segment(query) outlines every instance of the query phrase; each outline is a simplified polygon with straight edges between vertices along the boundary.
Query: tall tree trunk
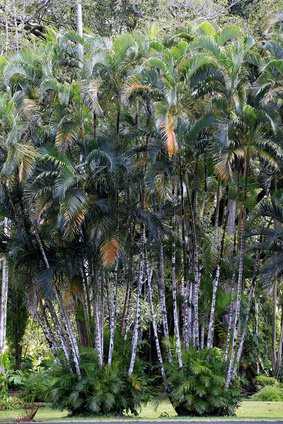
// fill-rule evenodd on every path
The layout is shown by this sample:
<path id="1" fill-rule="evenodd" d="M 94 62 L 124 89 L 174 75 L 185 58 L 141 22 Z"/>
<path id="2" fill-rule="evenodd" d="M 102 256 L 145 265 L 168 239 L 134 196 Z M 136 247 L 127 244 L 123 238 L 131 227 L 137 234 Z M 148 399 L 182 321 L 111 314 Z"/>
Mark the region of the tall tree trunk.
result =
<path id="1" fill-rule="evenodd" d="M 70 343 L 72 354 L 72 358 L 74 365 L 76 374 L 80 377 L 81 376 L 80 365 L 80 356 L 76 338 L 73 332 L 71 323 L 69 317 L 66 313 L 61 295 L 55 286 L 54 290 L 60 309 L 62 322 L 64 323 L 66 330 Z M 42 242 L 36 226 L 34 226 L 34 233 L 44 262 L 46 267 L 46 269 L 50 269 L 49 261 L 48 260 L 43 243 Z M 59 324 L 58 318 L 53 305 L 51 301 L 49 301 L 49 308 L 50 312 L 52 311 L 54 317 L 56 317 L 57 325 Z M 61 339 L 63 349 L 67 349 L 66 348 L 63 335 L 62 333 L 60 337 Z M 69 356 L 69 354 L 66 355 Z"/>
<path id="2" fill-rule="evenodd" d="M 160 304 L 162 319 L 163 333 L 164 335 L 167 348 L 167 352 L 168 360 L 171 364 L 172 360 L 172 356 L 169 344 L 169 333 L 168 318 L 166 302 L 165 284 L 164 261 L 164 252 L 163 247 L 162 240 L 160 241 L 159 258 L 159 263 L 158 282 L 159 294 Z"/>
<path id="3" fill-rule="evenodd" d="M 276 372 L 275 376 L 278 378 L 281 374 L 282 364 L 282 360 L 283 342 L 283 305 L 281 305 L 281 327 L 279 343 L 278 351 L 276 356 L 277 358 L 277 362 L 275 370 Z"/>
<path id="4" fill-rule="evenodd" d="M 133 333 L 132 338 L 131 355 L 129 367 L 128 371 L 128 375 L 131 376 L 133 372 L 135 364 L 137 352 L 138 340 L 139 329 L 140 325 L 141 303 L 141 299 L 142 289 L 144 282 L 145 267 L 144 258 L 145 234 L 145 229 L 143 229 L 142 242 L 141 240 L 142 249 L 140 262 L 137 291 L 136 302 L 135 319 Z"/>
<path id="5" fill-rule="evenodd" d="M 255 303 L 255 328 L 256 344 L 257 348 L 256 350 L 257 354 L 256 361 L 256 365 L 257 375 L 259 375 L 260 371 L 260 362 L 259 343 L 259 305 L 257 301 Z"/>
<path id="6" fill-rule="evenodd" d="M 236 214 L 236 200 L 232 199 L 230 199 L 229 198 L 227 207 L 228 209 L 228 217 L 227 230 L 227 234 L 232 235 L 235 233 Z"/>
<path id="7" fill-rule="evenodd" d="M 276 278 L 273 283 L 273 293 L 272 291 L 273 299 L 273 313 L 272 318 L 273 316 L 272 323 L 272 365 L 273 375 L 277 375 L 277 333 L 276 329 L 277 323 L 277 318 L 278 290 L 278 281 Z"/>
<path id="8" fill-rule="evenodd" d="M 7 318 L 7 313 L 8 291 L 8 285 L 9 281 L 8 270 L 8 264 L 7 260 L 4 256 L 1 260 L 2 270 L 2 277 L 0 305 L 0 355 L 4 352 L 6 336 Z"/>
<path id="9" fill-rule="evenodd" d="M 255 281 L 254 281 L 251 286 L 250 291 L 249 289 L 248 302 L 247 309 L 244 322 L 243 325 L 242 333 L 240 338 L 238 347 L 236 355 L 235 362 L 233 369 L 232 380 L 233 380 L 238 370 L 243 350 L 245 339 L 247 332 L 249 318 L 252 304 L 252 300 L 254 296 L 255 290 Z"/>
<path id="10" fill-rule="evenodd" d="M 171 270 L 172 276 L 172 294 L 173 306 L 174 328 L 174 332 L 176 347 L 176 353 L 179 367 L 182 368 L 183 364 L 182 355 L 181 344 L 179 324 L 179 315 L 177 301 L 177 293 L 176 270 L 176 244 L 174 239 L 173 238 L 172 245 L 172 249 L 171 266 L 172 272 Z M 174 216 L 173 227 L 174 228 L 175 226 L 175 218 Z"/>
<path id="11" fill-rule="evenodd" d="M 213 282 L 213 286 L 211 306 L 209 323 L 208 330 L 207 345 L 208 349 L 213 347 L 214 335 L 215 319 L 216 299 L 220 278 L 220 271 L 224 253 L 224 248 L 226 232 L 228 216 L 228 211 L 226 211 L 223 229 L 223 232 L 221 240 L 219 258 L 218 264 L 216 268 L 215 278 L 214 278 Z M 216 228 L 216 235 L 218 232 L 218 228 Z M 216 242 L 218 245 L 218 235 L 217 238 Z"/>
<path id="12" fill-rule="evenodd" d="M 114 346 L 115 329 L 116 325 L 116 315 L 117 299 L 117 295 L 118 273 L 118 267 L 116 267 L 115 274 L 115 282 L 114 287 L 110 283 L 109 292 L 109 330 L 110 334 L 109 339 L 108 363 L 108 365 L 112 365 L 112 361 Z"/>
<path id="13" fill-rule="evenodd" d="M 203 349 L 204 349 L 205 343 L 205 327 L 204 322 L 202 322 L 201 329 L 200 334 L 201 332 L 200 344 L 200 348 Z"/>
<path id="14" fill-rule="evenodd" d="M 152 324 L 154 336 L 157 355 L 160 367 L 161 374 L 165 388 L 167 389 L 167 384 L 165 372 L 163 359 L 158 335 L 158 328 L 157 324 L 156 315 L 153 302 L 153 290 L 152 285 L 153 273 L 152 269 L 150 272 L 149 267 L 147 263 L 146 268 L 146 273 L 148 292 L 148 296 L 149 302 L 152 321 Z"/>
<path id="15" fill-rule="evenodd" d="M 241 305 L 241 299 L 242 287 L 244 272 L 244 264 L 245 242 L 244 234 L 245 230 L 245 215 L 246 213 L 243 205 L 241 213 L 239 227 L 239 239 L 240 243 L 239 252 L 239 259 L 238 276 L 236 298 L 236 303 L 235 314 L 233 324 L 233 330 L 232 337 L 231 350 L 228 369 L 227 373 L 225 386 L 228 388 L 231 384 L 232 378 L 234 371 L 235 358 L 236 352 L 236 345 L 238 337 L 239 325 L 239 321 Z"/>
<path id="16" fill-rule="evenodd" d="M 121 331 L 122 337 L 126 338 L 127 331 L 127 327 L 129 314 L 131 297 L 132 292 L 131 287 L 132 289 L 133 275 L 133 256 L 132 251 L 130 246 L 130 256 L 128 264 L 128 265 L 127 286 L 126 291 L 124 302 L 122 317 L 121 327 Z"/>
<path id="17" fill-rule="evenodd" d="M 220 264 L 218 264 L 216 270 L 215 279 L 214 277 L 213 284 L 212 300 L 211 303 L 210 316 L 208 329 L 207 344 L 207 348 L 213 348 L 214 330 L 215 316 L 216 300 L 216 296 L 219 283 L 220 273 Z"/>
<path id="18" fill-rule="evenodd" d="M 68 335 L 71 347 L 73 360 L 74 362 L 76 372 L 78 376 L 81 376 L 80 365 L 80 355 L 77 340 L 73 330 L 71 321 L 70 320 L 69 315 L 66 311 L 61 294 L 57 288 L 55 288 L 55 291 L 61 315 L 61 318 L 66 328 L 67 335 Z"/>
<path id="19" fill-rule="evenodd" d="M 82 7 L 81 0 L 76 0 L 76 17 L 77 31 L 79 36 L 82 37 L 83 37 L 83 26 Z M 82 66 L 83 54 L 84 54 L 83 49 L 83 47 L 80 43 L 78 47 L 79 51 L 79 59 L 81 63 L 80 66 Z"/>
<path id="20" fill-rule="evenodd" d="M 102 288 L 102 282 L 100 276 L 97 276 L 96 278 L 97 288 L 96 286 L 95 301 L 95 320 L 96 324 L 95 339 L 95 344 L 98 357 L 98 359 L 100 367 L 104 366 L 103 365 L 103 344 L 102 335 L 103 331 L 101 327 L 102 325 L 101 319 L 102 317 L 102 306 L 101 302 L 102 298 L 101 294 Z"/>
<path id="21" fill-rule="evenodd" d="M 228 324 L 226 340 L 224 358 L 225 362 L 227 362 L 229 354 L 229 351 L 232 334 L 232 330 L 234 311 L 234 304 L 233 300 L 234 292 L 234 287 L 235 275 L 233 275 L 232 279 L 233 285 L 232 283 L 231 299 L 229 309 L 228 320 Z"/>

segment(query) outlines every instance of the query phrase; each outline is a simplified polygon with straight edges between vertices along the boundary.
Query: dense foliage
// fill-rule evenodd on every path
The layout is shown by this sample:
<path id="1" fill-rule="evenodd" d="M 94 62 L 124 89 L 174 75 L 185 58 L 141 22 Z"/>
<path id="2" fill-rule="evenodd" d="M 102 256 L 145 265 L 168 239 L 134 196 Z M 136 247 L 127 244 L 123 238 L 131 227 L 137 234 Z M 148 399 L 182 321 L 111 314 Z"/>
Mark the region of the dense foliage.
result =
<path id="1" fill-rule="evenodd" d="M 149 393 L 147 385 L 147 379 L 142 369 L 134 375 L 128 376 L 122 360 L 113 362 L 111 366 L 107 365 L 103 368 L 99 367 L 97 356 L 92 353 L 83 353 L 81 360 L 81 365 L 82 375 L 80 379 L 75 375 L 66 367 L 58 366 L 51 369 L 51 379 L 52 383 L 50 392 L 52 404 L 59 409 L 67 409 L 74 415 L 104 415 L 119 416 L 126 412 L 136 414 L 142 403 L 148 400 Z"/>
<path id="2" fill-rule="evenodd" d="M 245 32 L 239 25 L 201 19 L 173 26 L 166 34 L 155 24 L 146 29 L 124 32 L 124 22 L 112 37 L 82 32 L 82 21 L 77 32 L 44 28 L 37 39 L 31 39 L 15 53 L 0 57 L 0 215 L 3 220 L 0 235 L 2 278 L 0 310 L 0 354 L 4 349 L 7 308 L 9 350 L 15 357 L 15 369 L 22 366 L 23 336 L 32 321 L 41 329 L 46 345 L 38 355 L 48 352 L 52 363 L 50 378 L 54 405 L 69 409 L 72 414 L 121 414 L 127 411 L 135 412 L 154 385 L 169 396 L 179 414 L 216 415 L 233 414 L 239 400 L 239 375 L 247 392 L 255 391 L 257 374 L 265 373 L 281 379 L 283 334 L 282 317 L 282 187 L 282 76 L 283 70 L 282 18 L 280 14 L 272 17 L 263 33 Z M 41 393 L 39 372 L 23 378 L 26 395 L 35 401 Z M 0 378 L 1 390 L 8 392 L 7 365 L 3 364 Z M 245 15 L 245 10 L 234 9 L 233 15 Z M 154 376 L 154 384 L 149 385 L 148 374 Z M 276 390 L 267 386 L 261 390 Z"/>
<path id="3" fill-rule="evenodd" d="M 212 349 L 205 349 L 200 352 L 195 350 L 190 349 L 184 355 L 184 363 L 181 371 L 174 362 L 168 367 L 168 373 L 169 397 L 178 415 L 193 416 L 217 416 L 234 415 L 240 400 L 240 393 L 239 382 L 234 382 L 227 390 L 225 387 L 225 365 L 221 351 L 216 348 Z"/>

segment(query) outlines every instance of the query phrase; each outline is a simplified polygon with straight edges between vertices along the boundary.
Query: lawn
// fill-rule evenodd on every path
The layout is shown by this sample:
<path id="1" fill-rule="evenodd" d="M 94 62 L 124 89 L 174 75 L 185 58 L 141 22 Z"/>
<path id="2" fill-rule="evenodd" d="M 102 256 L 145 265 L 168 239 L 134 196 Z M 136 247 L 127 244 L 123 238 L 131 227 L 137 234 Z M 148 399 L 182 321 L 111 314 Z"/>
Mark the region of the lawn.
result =
<path id="1" fill-rule="evenodd" d="M 237 412 L 237 416 L 232 419 L 254 419 L 265 418 L 274 419 L 283 418 L 283 402 L 271 402 L 249 401 L 243 401 Z M 156 405 L 150 403 L 143 407 L 138 418 L 145 419 L 171 418 L 176 417 L 175 411 L 169 402 L 163 401 L 156 408 Z M 41 409 L 36 416 L 36 421 L 47 421 L 62 420 L 67 418 L 67 412 L 63 411 L 63 412 L 55 410 L 46 407 Z M 19 410 L 13 411 L 0 411 L 0 422 L 13 422 L 19 416 L 24 415 L 24 411 Z M 181 421 L 183 418 L 179 418 Z"/>

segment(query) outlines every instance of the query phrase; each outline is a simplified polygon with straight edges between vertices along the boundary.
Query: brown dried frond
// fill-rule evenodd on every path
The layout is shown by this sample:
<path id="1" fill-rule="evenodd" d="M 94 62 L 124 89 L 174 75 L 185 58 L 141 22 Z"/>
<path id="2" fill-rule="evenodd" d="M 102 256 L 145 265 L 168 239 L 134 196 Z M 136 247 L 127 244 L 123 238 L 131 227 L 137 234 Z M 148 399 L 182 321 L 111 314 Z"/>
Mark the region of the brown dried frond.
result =
<path id="1" fill-rule="evenodd" d="M 108 267 L 113 266 L 117 259 L 119 254 L 120 246 L 119 242 L 118 240 L 114 238 L 110 240 L 105 242 L 104 243 L 101 247 L 100 252 L 101 250 L 101 254 L 102 262 L 104 267 Z"/>
<path id="2" fill-rule="evenodd" d="M 177 154 L 179 147 L 176 138 L 175 130 L 174 125 L 174 120 L 173 115 L 169 113 L 167 116 L 165 123 L 161 126 L 162 131 L 162 135 L 165 141 L 168 155 L 170 158 Z"/>

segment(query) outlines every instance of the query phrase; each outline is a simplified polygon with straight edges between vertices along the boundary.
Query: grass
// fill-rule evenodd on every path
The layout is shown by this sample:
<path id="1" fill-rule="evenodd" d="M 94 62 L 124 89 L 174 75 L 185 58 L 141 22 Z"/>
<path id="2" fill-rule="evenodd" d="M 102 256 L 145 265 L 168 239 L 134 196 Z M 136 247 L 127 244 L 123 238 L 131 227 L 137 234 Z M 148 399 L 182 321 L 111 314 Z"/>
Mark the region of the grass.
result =
<path id="1" fill-rule="evenodd" d="M 274 419 L 283 418 L 283 402 L 272 402 L 250 401 L 243 401 L 237 412 L 237 416 L 231 419 Z M 168 419 L 176 417 L 176 414 L 171 404 L 166 401 L 162 401 L 156 408 L 156 405 L 151 403 L 144 406 L 141 411 L 138 418 L 143 419 L 156 419 L 160 418 Z M 40 409 L 36 417 L 36 421 L 53 421 L 57 420 L 60 421 L 67 418 L 67 412 L 63 410 L 63 412 L 45 407 Z M 0 411 L 0 422 L 13 422 L 18 417 L 24 415 L 24 411 L 20 410 L 13 410 L 9 411 Z M 185 418 L 178 418 L 180 421 Z M 73 419 L 77 422 L 77 420 Z"/>
<path id="2" fill-rule="evenodd" d="M 241 405 L 237 412 L 237 417 L 242 418 L 283 418 L 283 402 L 279 402 L 249 401 L 244 401 Z"/>

